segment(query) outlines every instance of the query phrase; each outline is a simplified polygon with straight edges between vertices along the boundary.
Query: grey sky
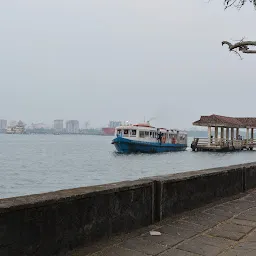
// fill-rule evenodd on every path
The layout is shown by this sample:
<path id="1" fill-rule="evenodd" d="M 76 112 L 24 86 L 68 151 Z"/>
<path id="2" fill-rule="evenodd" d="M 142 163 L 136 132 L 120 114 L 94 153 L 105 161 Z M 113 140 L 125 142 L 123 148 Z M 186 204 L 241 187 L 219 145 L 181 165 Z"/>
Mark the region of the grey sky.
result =
<path id="1" fill-rule="evenodd" d="M 223 10 L 222 1 L 185 0 L 179 1 L 175 0 L 92 0 L 70 1 L 72 0 L 14 1 L 9 0 L 0 2 L 0 33 L 1 37 L 0 58 L 0 89 L 1 93 L 0 108 L 0 118 L 11 120 L 23 119 L 27 124 L 42 121 L 51 125 L 53 119 L 59 118 L 68 119 L 78 119 L 82 125 L 88 119 L 92 126 L 106 125 L 109 120 L 128 120 L 132 122 L 143 121 L 144 117 L 158 117 L 152 124 L 162 126 L 183 128 L 190 127 L 192 122 L 199 118 L 201 114 L 218 114 L 238 116 L 256 116 L 254 105 L 256 55 L 243 55 L 244 60 L 230 53 L 226 47 L 221 46 L 221 40 L 237 40 L 244 36 L 249 40 L 256 40 L 255 26 L 256 22 L 256 13 L 250 3 L 239 12 L 235 9 Z"/>

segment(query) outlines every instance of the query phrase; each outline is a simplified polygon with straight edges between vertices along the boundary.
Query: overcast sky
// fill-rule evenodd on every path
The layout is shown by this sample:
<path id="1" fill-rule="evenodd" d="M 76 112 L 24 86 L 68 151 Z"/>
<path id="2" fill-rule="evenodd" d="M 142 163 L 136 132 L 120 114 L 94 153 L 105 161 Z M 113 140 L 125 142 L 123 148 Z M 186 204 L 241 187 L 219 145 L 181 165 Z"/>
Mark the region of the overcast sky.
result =
<path id="1" fill-rule="evenodd" d="M 228 51 L 227 46 L 221 46 L 221 40 L 238 40 L 245 36 L 249 40 L 256 40 L 255 26 L 256 22 L 256 12 L 250 3 L 240 11 L 233 9 L 224 10 L 223 1 L 185 0 L 121 0 L 61 0 L 13 1 L 9 0 L 0 2 L 0 110 L 0 118 L 11 120 L 23 120 L 28 124 L 42 121 L 48 124 L 52 124 L 53 119 L 79 119 L 81 126 L 89 119 L 91 126 L 106 125 L 109 120 L 118 120 L 136 122 L 153 117 L 157 118 L 152 124 L 161 126 L 181 128 L 191 127 L 193 121 L 199 119 L 200 115 L 217 114 L 236 116 L 256 116 L 255 99 L 256 86 L 255 81 L 256 55 L 243 55 L 243 60 Z"/>

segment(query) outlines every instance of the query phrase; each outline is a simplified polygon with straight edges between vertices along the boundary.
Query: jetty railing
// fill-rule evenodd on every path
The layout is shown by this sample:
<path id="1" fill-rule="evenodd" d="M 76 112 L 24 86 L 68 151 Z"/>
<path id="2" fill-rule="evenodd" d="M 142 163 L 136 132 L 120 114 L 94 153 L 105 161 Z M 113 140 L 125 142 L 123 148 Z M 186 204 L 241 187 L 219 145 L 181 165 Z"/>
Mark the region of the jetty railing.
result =
<path id="1" fill-rule="evenodd" d="M 232 146 L 236 148 L 243 147 L 252 146 L 256 146 L 256 139 L 236 139 L 230 140 L 232 139 L 219 138 L 215 139 L 217 138 L 200 138 L 196 137 L 198 138 L 194 138 L 193 142 L 197 144 L 195 145 L 202 146 L 209 146 L 207 145 L 216 146 L 225 147 Z"/>

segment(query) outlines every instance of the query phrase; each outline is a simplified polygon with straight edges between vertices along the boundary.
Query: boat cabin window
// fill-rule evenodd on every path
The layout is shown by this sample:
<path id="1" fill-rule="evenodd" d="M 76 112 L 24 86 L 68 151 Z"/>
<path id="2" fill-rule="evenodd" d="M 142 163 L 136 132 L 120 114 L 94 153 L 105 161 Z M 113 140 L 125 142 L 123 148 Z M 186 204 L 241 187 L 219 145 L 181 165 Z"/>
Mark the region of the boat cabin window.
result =
<path id="1" fill-rule="evenodd" d="M 140 131 L 139 133 L 139 137 L 144 138 L 145 136 L 145 135 L 144 131 Z"/>
<path id="2" fill-rule="evenodd" d="M 155 132 L 154 131 L 150 131 L 150 136 L 151 138 L 155 138 Z"/>
<path id="3" fill-rule="evenodd" d="M 124 130 L 124 134 L 127 135 L 128 135 L 128 130 L 126 130 L 128 129 Z"/>
<path id="4" fill-rule="evenodd" d="M 121 134 L 121 130 L 117 130 L 117 134 L 121 135 L 119 134 Z"/>
<path id="5" fill-rule="evenodd" d="M 149 137 L 149 132 L 147 131 L 145 131 L 145 137 Z"/>
<path id="6" fill-rule="evenodd" d="M 136 136 L 136 130 L 132 130 L 131 133 L 132 136 Z"/>

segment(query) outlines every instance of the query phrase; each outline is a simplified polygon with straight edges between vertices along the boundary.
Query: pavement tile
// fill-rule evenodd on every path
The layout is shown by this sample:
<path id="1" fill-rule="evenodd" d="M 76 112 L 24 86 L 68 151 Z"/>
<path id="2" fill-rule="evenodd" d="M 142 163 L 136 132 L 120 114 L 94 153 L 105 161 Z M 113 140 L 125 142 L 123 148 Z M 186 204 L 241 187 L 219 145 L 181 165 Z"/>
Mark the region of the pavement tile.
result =
<path id="1" fill-rule="evenodd" d="M 223 216 L 210 214 L 204 213 L 200 213 L 198 214 L 189 216 L 183 219 L 185 221 L 191 222 L 197 224 L 208 227 L 212 227 L 223 221 L 227 220 L 228 218 L 229 217 Z"/>
<path id="2" fill-rule="evenodd" d="M 145 254 L 137 251 L 131 250 L 125 248 L 117 247 L 119 246 L 114 246 L 109 248 L 108 248 L 102 251 L 91 255 L 92 256 L 147 256 L 150 254 Z"/>
<path id="3" fill-rule="evenodd" d="M 244 211 L 245 210 L 241 210 L 243 209 L 233 207 L 233 205 L 229 205 L 225 204 L 227 205 L 219 205 L 215 206 L 216 211 L 217 210 L 220 210 L 228 212 L 231 214 L 232 212 L 233 216 L 240 213 Z"/>
<path id="4" fill-rule="evenodd" d="M 140 237 L 141 238 L 148 241 L 159 244 L 161 244 L 167 247 L 171 247 L 183 241 L 185 238 L 182 237 L 177 235 L 178 236 L 174 236 L 167 234 L 163 233 L 159 236 L 152 236 L 148 233 L 149 234 L 145 234 Z"/>
<path id="5" fill-rule="evenodd" d="M 232 249 L 226 252 L 222 252 L 224 253 L 219 254 L 219 256 L 254 256 L 256 255 L 256 251 L 251 249 L 245 250 Z"/>
<path id="6" fill-rule="evenodd" d="M 194 223 L 181 220 L 176 220 L 178 221 L 172 221 L 166 222 L 167 225 L 174 226 L 178 228 L 186 229 L 190 230 L 194 230 L 200 232 L 202 232 L 207 229 L 207 227 L 197 224 Z"/>
<path id="7" fill-rule="evenodd" d="M 208 234 L 214 236 L 221 237 L 229 239 L 238 241 L 253 229 L 252 227 L 245 226 L 229 223 L 223 223 L 209 231 Z"/>
<path id="8" fill-rule="evenodd" d="M 234 232 L 218 229 L 213 229 L 215 230 L 211 230 L 208 234 L 212 236 L 225 238 L 228 239 L 236 241 L 238 241 L 246 235 L 244 233 Z"/>
<path id="9" fill-rule="evenodd" d="M 249 213 L 245 212 L 246 213 L 241 213 L 241 214 L 235 217 L 235 219 L 239 219 L 244 220 L 252 221 L 256 222 L 256 215 L 250 215 Z"/>
<path id="10" fill-rule="evenodd" d="M 230 202 L 225 203 L 224 205 L 232 206 L 235 209 L 239 210 L 244 211 L 252 207 L 252 205 L 253 207 L 252 202 L 241 199 L 237 199 L 239 200 L 235 200 Z"/>
<path id="11" fill-rule="evenodd" d="M 228 223 L 232 223 L 240 225 L 252 227 L 256 227 L 256 222 L 246 220 L 240 219 L 239 219 L 233 218 L 235 219 L 231 219 L 226 222 Z"/>
<path id="12" fill-rule="evenodd" d="M 232 241 L 227 240 L 220 238 L 205 236 L 199 236 L 187 241 L 186 241 L 179 245 L 178 246 L 177 248 L 183 250 L 197 254 L 208 256 L 213 256 L 217 255 L 227 248 L 231 245 L 232 245 Z"/>
<path id="13" fill-rule="evenodd" d="M 256 215 L 256 207 L 254 207 L 250 209 L 246 212 L 251 215 Z"/>
<path id="14" fill-rule="evenodd" d="M 158 255 L 161 256 L 197 256 L 200 254 L 196 254 L 189 252 L 177 249 L 171 248 L 173 249 L 170 249 Z"/>
<path id="15" fill-rule="evenodd" d="M 90 246 L 89 246 L 77 248 L 67 253 L 66 256 L 81 256 L 90 255 L 96 252 L 98 252 L 102 250 L 102 247 L 100 247 L 96 245 L 92 245 Z"/>
<path id="16" fill-rule="evenodd" d="M 246 242 L 255 242 L 256 244 L 256 231 L 255 230 L 249 234 L 245 239 Z"/>
<path id="17" fill-rule="evenodd" d="M 168 249 L 168 247 L 163 245 L 157 244 L 139 237 L 135 238 L 133 238 L 123 242 L 124 243 L 119 244 L 119 246 L 124 248 L 132 250 L 137 251 L 151 255 L 156 255 Z"/>
<path id="18" fill-rule="evenodd" d="M 235 246 L 234 247 L 233 249 L 240 250 L 248 250 L 246 249 L 256 250 L 256 242 L 252 241 L 244 241 Z"/>
<path id="19" fill-rule="evenodd" d="M 202 232 L 196 230 L 190 229 L 192 230 L 177 227 L 173 225 L 166 225 L 156 230 L 162 233 L 168 234 L 170 235 L 179 237 L 185 239 L 189 238 L 198 234 Z"/>
<path id="20" fill-rule="evenodd" d="M 256 194 L 251 194 L 247 195 L 244 197 L 242 198 L 245 200 L 252 202 L 256 202 Z"/>
<path id="21" fill-rule="evenodd" d="M 144 227 L 133 231 L 129 233 L 123 233 L 116 235 L 115 235 L 108 240 L 100 241 L 101 245 L 103 242 L 105 245 L 105 247 L 115 244 L 120 243 L 131 238 L 133 238 L 141 235 L 142 234 L 143 234 L 160 227 L 157 225 L 149 225 L 151 226 Z M 112 244 L 108 243 L 111 242 Z"/>
<path id="22" fill-rule="evenodd" d="M 219 255 L 221 256 L 255 256 L 256 254 L 256 244 L 253 242 L 242 242 L 240 243 L 229 250 L 225 251 L 224 252 Z"/>
<path id="23" fill-rule="evenodd" d="M 234 216 L 234 213 L 232 211 L 221 209 L 223 208 L 213 207 L 215 208 L 211 208 L 205 211 L 205 213 L 217 215 L 229 217 L 230 218 Z"/>

